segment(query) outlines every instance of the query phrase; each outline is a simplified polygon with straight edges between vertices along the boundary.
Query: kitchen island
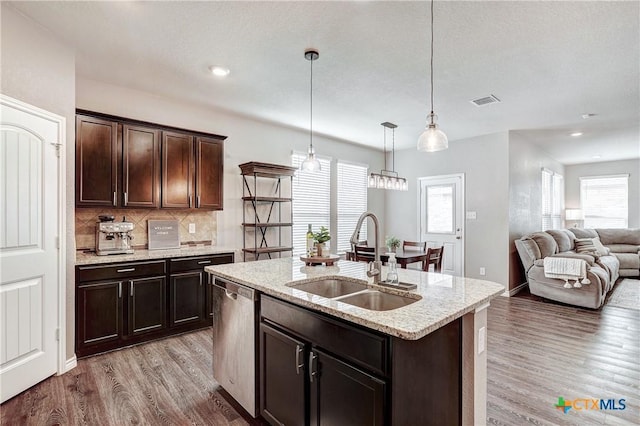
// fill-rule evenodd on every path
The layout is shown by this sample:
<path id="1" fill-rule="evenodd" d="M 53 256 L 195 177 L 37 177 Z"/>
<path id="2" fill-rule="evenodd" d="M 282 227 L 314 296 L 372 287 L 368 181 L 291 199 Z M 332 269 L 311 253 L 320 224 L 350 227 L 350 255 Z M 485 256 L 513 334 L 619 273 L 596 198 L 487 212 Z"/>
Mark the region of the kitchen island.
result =
<path id="1" fill-rule="evenodd" d="M 357 424 L 484 424 L 486 416 L 486 310 L 490 300 L 505 291 L 503 286 L 492 282 L 410 270 L 398 270 L 400 282 L 418 285 L 416 289 L 408 291 L 378 286 L 367 275 L 366 263 L 342 261 L 333 266 L 308 266 L 293 257 L 255 262 L 210 266 L 204 269 L 217 281 L 240 284 L 256 291 L 256 315 L 245 320 L 255 321 L 256 339 L 256 412 L 273 424 L 284 423 L 282 415 L 291 423 L 316 423 L 324 413 L 329 418 L 350 419 Z M 357 286 L 354 296 L 378 295 L 379 291 L 403 301 L 399 307 L 387 310 L 387 305 L 359 307 L 355 297 L 310 292 L 316 282 Z M 301 405 L 297 413 L 281 413 L 280 398 L 286 398 L 293 405 Z M 277 390 L 288 389 L 287 395 L 278 397 Z M 291 395 L 302 394 L 298 402 Z M 288 371 L 289 355 L 293 368 Z M 386 277 L 386 267 L 381 276 Z"/>

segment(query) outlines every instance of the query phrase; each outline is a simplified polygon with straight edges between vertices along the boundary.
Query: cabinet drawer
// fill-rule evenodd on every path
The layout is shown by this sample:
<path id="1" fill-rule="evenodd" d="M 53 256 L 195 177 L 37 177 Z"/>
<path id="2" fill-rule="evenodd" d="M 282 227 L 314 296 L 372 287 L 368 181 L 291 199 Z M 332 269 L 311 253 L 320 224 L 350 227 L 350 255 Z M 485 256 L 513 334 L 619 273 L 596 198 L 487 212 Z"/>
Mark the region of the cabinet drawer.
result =
<path id="1" fill-rule="evenodd" d="M 205 256 L 193 257 L 181 259 L 171 259 L 169 268 L 171 273 L 183 272 L 187 271 L 200 270 L 207 266 L 229 263 L 233 263 L 234 257 L 232 253 L 227 253 L 223 254 L 211 255 Z"/>
<path id="2" fill-rule="evenodd" d="M 388 340 L 386 336 L 358 328 L 345 322 L 324 316 L 262 294 L 261 301 L 261 318 L 291 332 L 336 355 L 362 366 L 375 373 L 386 375 L 388 371 Z"/>
<path id="3" fill-rule="evenodd" d="M 97 280 L 126 279 L 145 276 L 165 275 L 166 271 L 166 264 L 165 260 L 160 260 L 156 261 L 112 264 L 107 266 L 77 266 L 77 283 Z"/>

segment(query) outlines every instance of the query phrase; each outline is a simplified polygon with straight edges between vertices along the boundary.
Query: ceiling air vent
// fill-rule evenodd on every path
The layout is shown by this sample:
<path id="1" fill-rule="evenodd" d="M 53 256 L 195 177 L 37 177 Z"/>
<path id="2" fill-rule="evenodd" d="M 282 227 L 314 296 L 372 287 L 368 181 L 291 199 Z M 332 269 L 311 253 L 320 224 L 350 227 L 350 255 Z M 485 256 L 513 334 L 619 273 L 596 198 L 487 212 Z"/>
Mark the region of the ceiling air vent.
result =
<path id="1" fill-rule="evenodd" d="M 485 97 L 475 99 L 470 101 L 472 103 L 478 107 L 484 106 L 489 104 L 502 102 L 494 95 L 490 95 Z"/>

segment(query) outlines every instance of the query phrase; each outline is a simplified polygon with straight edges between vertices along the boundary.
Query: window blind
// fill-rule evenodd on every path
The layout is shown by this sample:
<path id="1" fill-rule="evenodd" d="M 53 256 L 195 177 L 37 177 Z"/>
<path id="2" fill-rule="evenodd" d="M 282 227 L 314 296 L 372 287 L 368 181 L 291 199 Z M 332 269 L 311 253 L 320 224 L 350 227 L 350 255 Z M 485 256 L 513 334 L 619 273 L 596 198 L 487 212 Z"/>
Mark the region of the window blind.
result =
<path id="1" fill-rule="evenodd" d="M 293 179 L 292 197 L 293 219 L 293 256 L 305 255 L 306 247 L 306 235 L 309 223 L 311 224 L 314 232 L 319 232 L 321 225 L 330 230 L 330 159 L 317 157 L 321 165 L 321 172 L 303 172 L 299 171 Z M 306 154 L 294 154 L 292 156 L 292 166 L 300 168 L 302 161 L 306 158 Z M 326 246 L 330 246 L 330 240 Z"/>
<path id="2" fill-rule="evenodd" d="M 581 207 L 584 213 L 584 228 L 628 228 L 628 175 L 616 176 L 580 177 L 581 197 Z"/>
<path id="3" fill-rule="evenodd" d="M 367 176 L 368 166 L 339 161 L 337 167 L 337 253 L 341 254 L 351 249 L 350 239 L 355 229 L 356 224 L 360 215 L 367 210 Z M 365 221 L 361 229 L 360 236 L 360 240 L 367 240 L 367 222 Z"/>
<path id="4" fill-rule="evenodd" d="M 564 185 L 562 176 L 547 169 L 542 169 L 542 181 L 541 185 L 542 189 L 542 215 L 541 230 L 558 229 L 562 227 L 562 211 L 564 203 Z"/>

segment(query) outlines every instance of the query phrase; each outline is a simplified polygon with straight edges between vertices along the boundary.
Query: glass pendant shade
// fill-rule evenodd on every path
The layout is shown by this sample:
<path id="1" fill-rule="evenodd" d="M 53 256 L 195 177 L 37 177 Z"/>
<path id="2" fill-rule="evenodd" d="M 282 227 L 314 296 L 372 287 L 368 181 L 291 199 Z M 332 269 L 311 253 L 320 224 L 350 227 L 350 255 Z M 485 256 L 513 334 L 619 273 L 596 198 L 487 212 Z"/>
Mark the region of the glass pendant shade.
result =
<path id="1" fill-rule="evenodd" d="M 321 171 L 321 166 L 320 161 L 316 158 L 314 148 L 310 146 L 307 158 L 301 163 L 300 169 L 303 171 L 314 172 Z"/>
<path id="2" fill-rule="evenodd" d="M 445 133 L 439 129 L 435 121 L 436 117 L 432 112 L 429 116 L 429 122 L 423 133 L 419 136 L 417 147 L 418 151 L 433 152 L 448 149 L 448 139 Z"/>

